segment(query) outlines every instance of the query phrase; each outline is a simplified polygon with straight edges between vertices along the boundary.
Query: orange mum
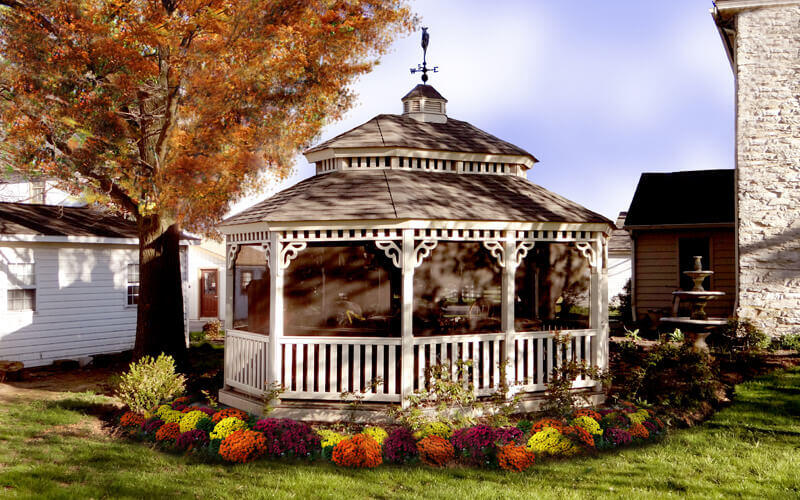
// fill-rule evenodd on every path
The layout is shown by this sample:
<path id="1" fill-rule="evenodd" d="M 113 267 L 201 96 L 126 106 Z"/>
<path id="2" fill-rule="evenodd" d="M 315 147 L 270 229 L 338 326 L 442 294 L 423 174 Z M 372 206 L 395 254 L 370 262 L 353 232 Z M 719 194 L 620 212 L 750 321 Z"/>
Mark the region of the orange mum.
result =
<path id="1" fill-rule="evenodd" d="M 645 439 L 649 438 L 649 432 L 645 426 L 640 423 L 638 423 L 631 426 L 628 431 L 634 438 L 638 438 Z"/>
<path id="2" fill-rule="evenodd" d="M 339 442 L 334 448 L 332 454 L 332 460 L 338 465 L 344 467 L 348 467 L 371 468 L 376 467 L 382 463 L 381 446 L 371 437 L 364 434 L 359 434 L 349 438 L 347 438 Z"/>
<path id="3" fill-rule="evenodd" d="M 145 422 L 145 418 L 141 415 L 133 412 L 126 412 L 120 419 L 120 426 L 125 427 L 139 427 Z"/>
<path id="4" fill-rule="evenodd" d="M 534 464 L 535 458 L 534 453 L 529 451 L 523 446 L 510 444 L 502 447 L 497 456 L 499 465 L 501 469 L 513 471 L 524 471 Z"/>
<path id="5" fill-rule="evenodd" d="M 232 433 L 225 438 L 220 445 L 219 452 L 220 456 L 225 460 L 230 462 L 243 463 L 249 462 L 254 460 L 266 453 L 268 444 L 266 438 L 263 433 L 244 429 L 240 429 Z"/>
<path id="6" fill-rule="evenodd" d="M 425 464 L 436 466 L 443 466 L 453 459 L 455 452 L 453 445 L 447 440 L 437 435 L 429 435 L 417 443 L 417 447 L 419 452 L 420 458 Z"/>
<path id="7" fill-rule="evenodd" d="M 171 422 L 173 423 L 167 423 L 161 426 L 156 433 L 156 440 L 158 441 L 175 440 L 181 434 L 180 429 L 179 423 Z"/>
<path id="8" fill-rule="evenodd" d="M 212 421 L 215 423 L 219 423 L 222 419 L 230 417 L 237 418 L 243 421 L 247 421 L 249 416 L 246 412 L 233 408 L 224 409 L 216 413 L 212 416 Z"/>
<path id="9" fill-rule="evenodd" d="M 582 427 L 578 426 L 570 426 L 565 428 L 561 433 L 569 437 L 577 444 L 590 448 L 594 448 L 595 444 L 594 439 L 590 433 Z"/>
<path id="10" fill-rule="evenodd" d="M 568 427 L 564 422 L 551 418 L 544 418 L 534 423 L 531 429 L 531 434 L 535 434 L 539 432 L 545 428 L 550 427 L 555 429 L 563 433 L 563 430 Z"/>
<path id="11" fill-rule="evenodd" d="M 587 416 L 599 422 L 602 418 L 601 414 L 591 409 L 587 408 L 582 408 L 575 411 L 574 416 L 576 418 L 582 416 Z"/>

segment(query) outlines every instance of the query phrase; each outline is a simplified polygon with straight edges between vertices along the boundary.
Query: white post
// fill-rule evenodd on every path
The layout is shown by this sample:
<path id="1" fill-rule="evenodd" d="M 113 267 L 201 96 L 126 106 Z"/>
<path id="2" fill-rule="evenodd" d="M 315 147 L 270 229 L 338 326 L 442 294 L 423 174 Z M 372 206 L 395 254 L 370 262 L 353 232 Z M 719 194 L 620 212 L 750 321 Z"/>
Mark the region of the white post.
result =
<path id="1" fill-rule="evenodd" d="M 234 312 L 234 297 L 235 275 L 235 261 L 238 252 L 230 243 L 226 245 L 226 274 L 225 313 L 225 329 L 229 330 L 233 328 Z"/>
<path id="2" fill-rule="evenodd" d="M 598 367 L 603 370 L 607 370 L 609 361 L 609 330 L 608 291 L 608 238 L 602 235 L 598 241 L 599 252 L 598 255 L 598 266 L 600 269 L 599 281 L 600 295 L 600 329 L 598 343 Z"/>
<path id="3" fill-rule="evenodd" d="M 401 295 L 402 299 L 401 322 L 401 381 L 400 394 L 403 407 L 407 407 L 407 397 L 413 393 L 414 348 L 413 343 L 413 281 L 415 265 L 415 246 L 413 229 L 403 229 L 402 252 L 402 290 Z M 387 376 L 394 376 L 390 372 Z"/>
<path id="4" fill-rule="evenodd" d="M 513 337 L 515 333 L 515 277 L 517 265 L 516 260 L 516 246 L 515 231 L 505 231 L 504 250 L 503 256 L 504 260 L 504 266 L 502 270 L 501 320 L 501 326 L 505 336 L 505 346 L 503 358 L 500 362 L 505 363 L 504 371 L 506 384 L 509 389 L 514 385 L 516 368 L 513 362 L 515 354 Z"/>
<path id="5" fill-rule="evenodd" d="M 284 324 L 284 305 L 283 301 L 284 271 L 281 260 L 282 245 L 278 238 L 279 233 L 271 230 L 269 234 L 270 248 L 269 262 L 270 272 L 270 300 L 269 323 L 269 364 L 267 374 L 267 384 L 280 383 L 281 377 L 282 360 L 280 343 L 283 336 Z"/>

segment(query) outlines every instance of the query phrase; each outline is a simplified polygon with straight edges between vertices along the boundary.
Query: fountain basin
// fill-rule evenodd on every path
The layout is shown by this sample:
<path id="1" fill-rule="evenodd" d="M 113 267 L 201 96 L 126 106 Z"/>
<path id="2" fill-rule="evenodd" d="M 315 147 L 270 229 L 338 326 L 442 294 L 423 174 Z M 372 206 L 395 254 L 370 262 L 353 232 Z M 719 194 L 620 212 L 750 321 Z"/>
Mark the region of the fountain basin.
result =
<path id="1" fill-rule="evenodd" d="M 682 326 L 687 330 L 685 333 L 688 341 L 692 343 L 693 350 L 708 352 L 709 349 L 706 340 L 713 329 L 727 324 L 727 319 L 721 318 L 693 319 L 689 317 L 663 317 L 659 319 L 663 323 L 674 325 L 679 328 Z"/>

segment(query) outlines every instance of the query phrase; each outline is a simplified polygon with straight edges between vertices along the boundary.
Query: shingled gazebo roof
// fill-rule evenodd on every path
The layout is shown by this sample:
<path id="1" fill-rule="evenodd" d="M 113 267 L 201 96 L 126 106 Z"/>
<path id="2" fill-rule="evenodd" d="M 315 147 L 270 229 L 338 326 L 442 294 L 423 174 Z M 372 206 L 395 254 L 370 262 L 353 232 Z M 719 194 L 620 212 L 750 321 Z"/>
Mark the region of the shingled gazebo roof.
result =
<path id="1" fill-rule="evenodd" d="M 460 175 L 449 173 L 423 173 L 395 170 L 378 170 L 354 172 L 335 172 L 309 178 L 226 220 L 226 225 L 260 222 L 286 222 L 312 219 L 321 221 L 395 219 L 512 221 L 518 222 L 610 223 L 608 219 L 521 177 L 492 175 Z"/>
<path id="2" fill-rule="evenodd" d="M 317 163 L 317 174 L 224 221 L 224 226 L 254 223 L 294 223 L 311 221 L 442 220 L 580 224 L 587 223 L 614 224 L 606 218 L 527 180 L 524 172 L 538 161 L 527 151 L 467 123 L 447 116 L 444 97 L 429 85 L 418 85 L 402 99 L 404 111 L 402 115 L 382 114 L 305 152 L 308 159 Z"/>
<path id="3" fill-rule="evenodd" d="M 468 153 L 495 154 L 522 156 L 529 157 L 534 163 L 538 161 L 531 153 L 482 130 L 466 122 L 450 118 L 444 123 L 421 122 L 406 116 L 390 114 L 381 114 L 363 124 L 305 151 L 305 155 L 331 148 L 401 147 L 414 149 Z"/>

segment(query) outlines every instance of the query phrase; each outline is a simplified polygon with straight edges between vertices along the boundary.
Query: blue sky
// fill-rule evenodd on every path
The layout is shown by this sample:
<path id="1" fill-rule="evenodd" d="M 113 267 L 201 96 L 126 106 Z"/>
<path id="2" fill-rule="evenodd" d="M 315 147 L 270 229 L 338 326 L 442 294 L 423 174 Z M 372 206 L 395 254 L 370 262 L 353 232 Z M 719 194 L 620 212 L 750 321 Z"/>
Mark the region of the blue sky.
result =
<path id="1" fill-rule="evenodd" d="M 448 115 L 471 123 L 534 154 L 541 161 L 527 174 L 530 180 L 612 218 L 629 205 L 641 172 L 734 168 L 734 84 L 731 69 L 710 14 L 710 0 L 671 0 L 667 3 L 637 0 L 526 0 L 421 0 L 410 3 L 432 35 L 427 60 L 441 69 L 430 81 L 448 100 Z M 418 33 L 398 41 L 373 72 L 361 78 L 353 87 L 360 99 L 343 120 L 327 126 L 321 140 L 350 129 L 381 113 L 401 113 L 400 98 L 420 80 L 408 70 L 422 60 Z M 313 168 L 301 157 L 290 179 L 237 205 L 237 210 L 313 174 Z"/>

